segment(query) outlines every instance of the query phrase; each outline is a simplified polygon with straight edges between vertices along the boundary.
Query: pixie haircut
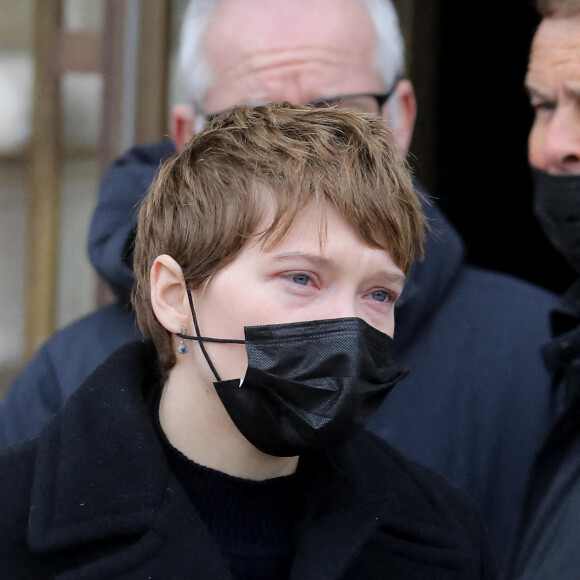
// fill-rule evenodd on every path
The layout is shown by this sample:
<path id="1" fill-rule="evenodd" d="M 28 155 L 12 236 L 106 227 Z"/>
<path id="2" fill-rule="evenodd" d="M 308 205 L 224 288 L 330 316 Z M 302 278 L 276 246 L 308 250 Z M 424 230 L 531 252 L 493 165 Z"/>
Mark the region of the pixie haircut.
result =
<path id="1" fill-rule="evenodd" d="M 278 103 L 259 107 L 237 106 L 219 115 L 162 165 L 140 207 L 134 253 L 135 286 L 133 300 L 140 329 L 152 338 L 158 351 L 162 373 L 164 377 L 176 362 L 171 334 L 157 321 L 151 306 L 150 272 L 155 259 L 162 254 L 168 254 L 181 266 L 186 286 L 193 291 L 207 283 L 215 272 L 229 263 L 251 239 L 270 249 L 282 240 L 301 210 L 313 203 L 334 207 L 369 246 L 388 250 L 396 264 L 407 274 L 415 257 L 423 257 L 425 219 L 406 164 L 399 155 L 391 132 L 378 116 L 345 110 Z M 325 225 L 321 224 L 321 245 L 324 241 Z"/>
<path id="2" fill-rule="evenodd" d="M 564 18 L 574 17 L 580 14 L 580 0 L 537 0 L 536 6 L 539 13 L 543 18 L 559 17 Z"/>

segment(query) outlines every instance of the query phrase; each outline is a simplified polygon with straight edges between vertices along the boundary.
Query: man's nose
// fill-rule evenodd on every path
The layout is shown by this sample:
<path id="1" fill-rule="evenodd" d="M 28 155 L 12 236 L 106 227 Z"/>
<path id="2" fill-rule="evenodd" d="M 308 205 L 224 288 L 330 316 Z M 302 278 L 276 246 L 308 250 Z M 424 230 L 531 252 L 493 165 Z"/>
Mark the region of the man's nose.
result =
<path id="1" fill-rule="evenodd" d="M 549 124 L 544 145 L 544 154 L 548 164 L 550 172 L 556 174 L 580 174 L 580 107 L 571 105 L 556 109 Z"/>

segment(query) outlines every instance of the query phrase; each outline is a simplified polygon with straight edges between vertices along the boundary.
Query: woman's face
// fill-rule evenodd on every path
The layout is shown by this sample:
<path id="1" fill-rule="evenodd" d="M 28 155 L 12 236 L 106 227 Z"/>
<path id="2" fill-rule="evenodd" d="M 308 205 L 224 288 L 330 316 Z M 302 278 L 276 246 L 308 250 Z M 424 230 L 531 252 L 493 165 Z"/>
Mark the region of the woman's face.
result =
<path id="1" fill-rule="evenodd" d="M 347 317 L 358 317 L 392 337 L 394 330 L 394 306 L 403 289 L 405 278 L 404 273 L 394 262 L 388 251 L 369 247 L 360 238 L 355 230 L 331 207 L 310 206 L 306 208 L 298 217 L 283 240 L 273 248 L 265 249 L 258 243 L 249 243 L 233 261 L 216 273 L 206 287 L 191 292 L 201 335 L 210 338 L 244 339 L 244 326 L 274 324 Z M 245 376 L 247 361 L 244 345 L 206 343 L 205 347 L 222 381 Z M 215 380 L 197 344 L 192 340 L 190 349 L 195 359 L 195 367 L 210 381 Z M 326 233 L 321 244 L 320 230 L 325 223 Z M 186 333 L 194 334 L 192 322 Z"/>

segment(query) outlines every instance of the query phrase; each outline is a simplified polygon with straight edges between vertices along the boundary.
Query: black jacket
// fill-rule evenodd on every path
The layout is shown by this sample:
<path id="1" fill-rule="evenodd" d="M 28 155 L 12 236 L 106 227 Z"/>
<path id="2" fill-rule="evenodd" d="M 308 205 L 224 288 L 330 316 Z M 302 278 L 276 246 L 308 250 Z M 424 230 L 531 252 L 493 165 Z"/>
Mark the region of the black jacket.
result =
<path id="1" fill-rule="evenodd" d="M 534 461 L 517 537 L 514 544 L 511 565 L 506 576 L 511 579 L 528 580 L 539 580 L 555 578 L 559 580 L 577 580 L 580 576 L 580 342 L 580 280 L 563 297 L 560 305 L 552 314 L 552 323 L 555 337 L 542 350 L 548 367 L 554 375 L 554 384 L 560 408 L 560 414 Z"/>
<path id="2" fill-rule="evenodd" d="M 150 343 L 136 342 L 121 348 L 88 379 L 37 439 L 5 449 L 0 456 L 0 570 L 3 578 L 140 579 L 230 579 L 226 564 L 192 504 L 168 466 L 144 399 L 152 387 L 154 352 Z M 405 459 L 377 437 L 362 432 L 354 441 L 331 454 L 300 458 L 299 469 L 309 483 L 304 508 L 297 526 L 296 550 L 291 578 L 297 580 L 363 579 L 384 578 L 474 579 L 494 577 L 486 536 L 472 502 L 436 476 Z"/>
<path id="3" fill-rule="evenodd" d="M 502 560 L 514 527 L 532 457 L 542 440 L 552 419 L 548 374 L 539 355 L 539 346 L 550 338 L 548 312 L 557 300 L 551 293 L 508 276 L 466 266 L 462 241 L 435 205 L 424 205 L 432 229 L 427 238 L 425 262 L 415 262 L 395 316 L 395 358 L 413 370 L 410 376 L 398 385 L 368 426 L 405 455 L 440 474 L 473 497 L 481 507 L 490 530 L 498 561 Z M 119 297 L 119 302 L 95 312 L 62 330 L 44 344 L 12 386 L 0 407 L 0 446 L 36 435 L 49 417 L 58 410 L 97 365 L 122 344 L 140 338 L 133 313 L 124 306 L 132 286 L 131 247 L 138 203 L 150 184 L 161 161 L 174 151 L 171 141 L 134 148 L 115 163 L 104 178 L 91 227 L 89 253 L 94 266 Z"/>

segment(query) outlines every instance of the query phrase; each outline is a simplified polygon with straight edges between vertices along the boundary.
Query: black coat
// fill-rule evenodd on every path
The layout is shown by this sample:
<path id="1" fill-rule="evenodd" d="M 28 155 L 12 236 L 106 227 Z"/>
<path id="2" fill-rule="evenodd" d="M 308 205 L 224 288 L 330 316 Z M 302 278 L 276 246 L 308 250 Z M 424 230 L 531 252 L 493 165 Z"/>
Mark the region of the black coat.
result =
<path id="1" fill-rule="evenodd" d="M 153 355 L 151 344 L 138 341 L 122 348 L 97 369 L 37 439 L 6 448 L 0 455 L 0 574 L 2 578 L 119 579 L 231 579 L 227 565 L 190 500 L 170 470 L 152 424 L 145 397 L 151 386 Z M 410 462 L 378 438 L 363 432 L 347 445 L 331 454 L 300 458 L 299 468 L 311 482 L 298 527 L 299 532 L 291 579 L 300 580 L 397 578 L 412 579 L 473 579 L 494 577 L 485 531 L 471 501 L 435 475 Z"/>
<path id="2" fill-rule="evenodd" d="M 510 566 L 505 578 L 523 580 L 542 580 L 546 579 L 573 580 L 580 578 L 580 344 L 580 280 L 564 295 L 559 306 L 552 314 L 552 324 L 555 336 L 542 350 L 548 367 L 554 375 L 554 388 L 560 403 L 559 416 L 538 453 L 532 468 L 518 533 L 515 538 Z"/>

